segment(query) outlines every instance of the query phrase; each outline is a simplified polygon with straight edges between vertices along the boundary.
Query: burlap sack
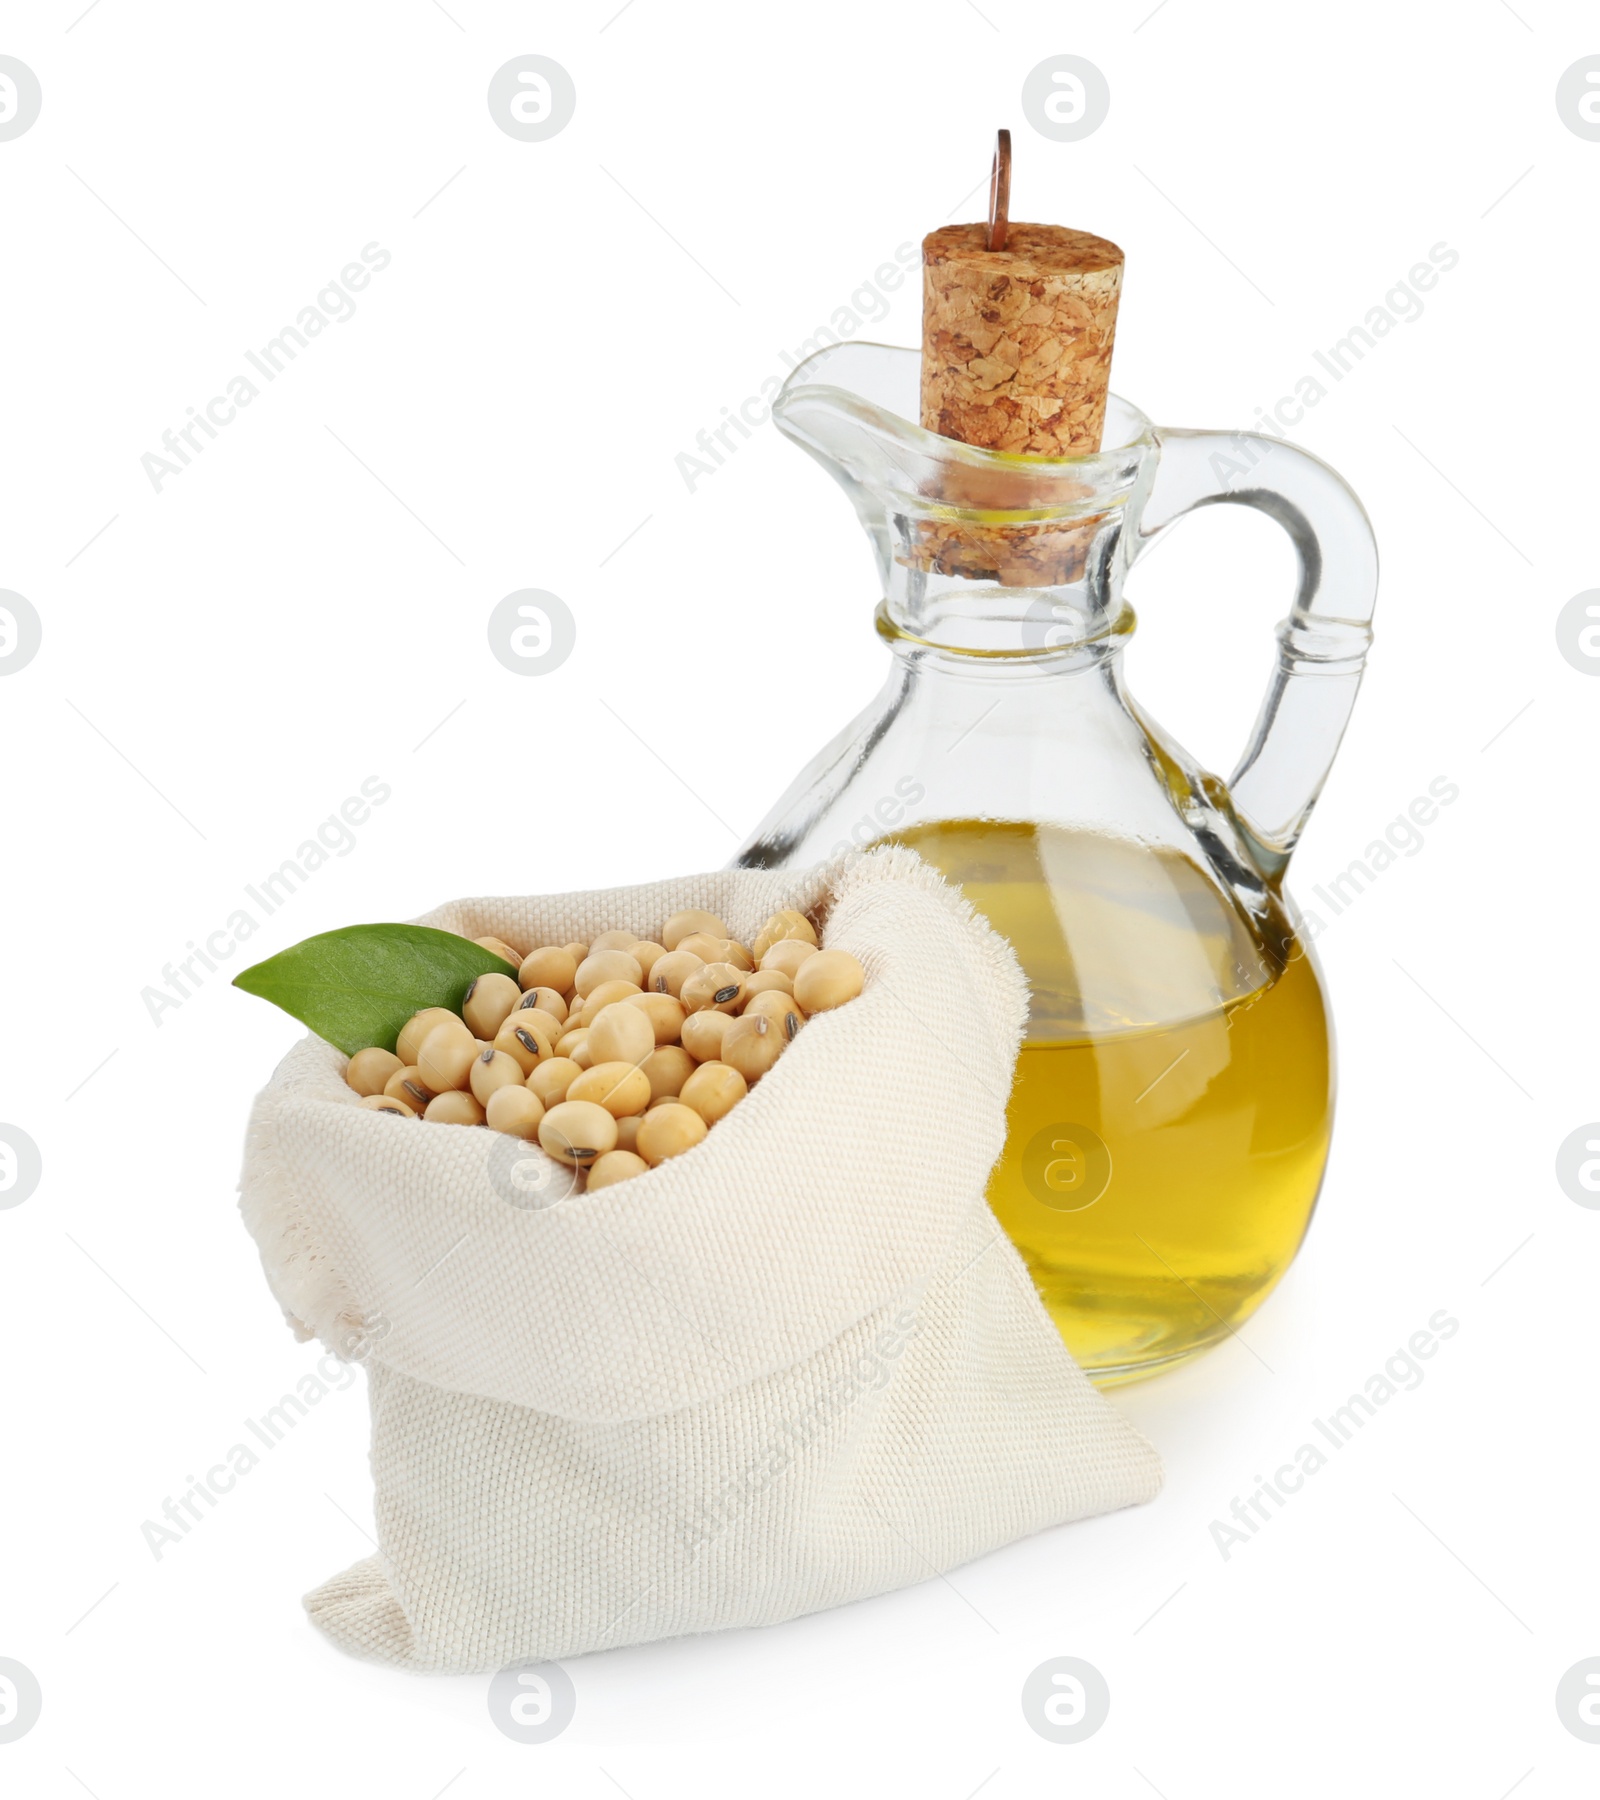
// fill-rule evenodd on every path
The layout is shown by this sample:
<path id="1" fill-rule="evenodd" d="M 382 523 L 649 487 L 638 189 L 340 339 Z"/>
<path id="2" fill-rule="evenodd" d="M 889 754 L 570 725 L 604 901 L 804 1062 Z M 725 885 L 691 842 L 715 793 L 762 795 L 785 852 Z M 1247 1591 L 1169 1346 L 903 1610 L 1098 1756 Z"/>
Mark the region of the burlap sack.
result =
<path id="1" fill-rule="evenodd" d="M 984 1199 L 1026 1013 L 1026 987 L 1010 948 L 917 856 L 896 849 L 866 854 L 828 872 L 731 871 L 609 892 L 451 903 L 421 922 L 523 945 L 588 938 L 609 927 L 652 933 L 679 907 L 710 907 L 745 941 L 778 906 L 825 909 L 824 943 L 856 954 L 868 977 L 860 999 L 808 1023 L 772 1073 L 691 1152 L 625 1184 L 562 1198 L 567 1185 L 541 1151 L 485 1129 L 397 1120 L 358 1107 L 337 1050 L 312 1037 L 289 1054 L 254 1107 L 241 1205 L 278 1299 L 297 1327 L 369 1366 L 379 1551 L 306 1597 L 314 1622 L 344 1650 L 421 1670 L 478 1671 L 722 1627 L 770 1623 L 923 1580 L 1030 1532 L 1153 1497 L 1161 1479 L 1156 1454 L 1077 1369 Z"/>

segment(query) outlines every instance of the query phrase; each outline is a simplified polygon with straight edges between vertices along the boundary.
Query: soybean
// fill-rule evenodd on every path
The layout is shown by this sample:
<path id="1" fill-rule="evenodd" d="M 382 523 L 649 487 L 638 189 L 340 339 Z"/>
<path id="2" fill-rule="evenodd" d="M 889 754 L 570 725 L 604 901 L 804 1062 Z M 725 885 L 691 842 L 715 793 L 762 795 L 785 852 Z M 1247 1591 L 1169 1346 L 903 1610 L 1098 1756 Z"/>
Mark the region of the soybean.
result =
<path id="1" fill-rule="evenodd" d="M 856 958 L 845 951 L 820 950 L 803 962 L 795 976 L 794 998 L 807 1015 L 836 1008 L 859 996 L 864 984 L 864 972 Z"/>
<path id="2" fill-rule="evenodd" d="M 525 1081 L 525 1072 L 518 1061 L 508 1053 L 491 1047 L 475 1058 L 469 1073 L 469 1086 L 476 1099 L 487 1107 L 493 1095 L 501 1089 L 512 1087 L 522 1088 Z"/>
<path id="3" fill-rule="evenodd" d="M 564 994 L 570 990 L 570 986 L 559 991 L 555 987 L 541 985 L 526 990 L 518 1010 L 542 1009 L 559 1022 L 567 1019 L 568 1009 Z"/>
<path id="4" fill-rule="evenodd" d="M 508 1087 L 495 1091 L 486 1102 L 486 1121 L 489 1129 L 526 1140 L 535 1140 L 546 1109 L 538 1096 L 527 1088 Z"/>
<path id="5" fill-rule="evenodd" d="M 610 930 L 602 933 L 593 940 L 590 946 L 591 953 L 609 950 L 631 951 L 633 945 L 639 941 L 635 933 L 624 930 Z"/>
<path id="6" fill-rule="evenodd" d="M 727 926 L 715 915 L 705 911 L 689 909 L 674 914 L 667 921 L 660 934 L 660 941 L 668 951 L 677 949 L 682 939 L 693 933 L 702 932 L 718 938 L 727 938 Z"/>
<path id="7" fill-rule="evenodd" d="M 396 1053 L 402 1065 L 415 1065 L 423 1040 L 436 1025 L 449 1022 L 462 1023 L 455 1013 L 446 1008 L 433 1007 L 424 1009 L 413 1015 L 399 1033 L 396 1045 Z"/>
<path id="8" fill-rule="evenodd" d="M 784 909 L 770 916 L 752 942 L 751 950 L 757 964 L 772 946 L 781 941 L 798 941 L 816 947 L 817 939 L 815 929 L 803 913 L 792 909 Z"/>
<path id="9" fill-rule="evenodd" d="M 387 1097 L 398 1099 L 410 1106 L 416 1113 L 421 1113 L 435 1096 L 435 1091 L 428 1086 L 415 1066 L 410 1066 L 402 1069 L 391 1078 L 384 1091 Z"/>
<path id="10" fill-rule="evenodd" d="M 605 1007 L 598 1012 L 588 1030 L 586 1041 L 593 1064 L 615 1061 L 638 1065 L 656 1048 L 656 1035 L 651 1019 L 634 1006 L 620 1002 Z"/>
<path id="11" fill-rule="evenodd" d="M 528 1075 L 540 1061 L 550 1056 L 554 1047 L 551 1035 L 530 1018 L 522 1019 L 513 1017 L 508 1020 L 495 1039 L 492 1047 L 512 1057 L 522 1069 L 524 1076 Z"/>
<path id="12" fill-rule="evenodd" d="M 470 1092 L 448 1091 L 437 1095 L 425 1109 L 424 1118 L 430 1121 L 475 1126 L 485 1123 L 485 1109 Z"/>
<path id="13" fill-rule="evenodd" d="M 591 1192 L 635 1177 L 648 1171 L 648 1164 L 639 1156 L 624 1148 L 619 1148 L 601 1155 L 590 1168 L 586 1183 L 587 1190 Z"/>
<path id="14" fill-rule="evenodd" d="M 673 950 L 667 952 L 655 962 L 651 970 L 650 987 L 652 991 L 680 998 L 684 982 L 705 967 L 705 959 L 686 951 Z"/>
<path id="15" fill-rule="evenodd" d="M 759 968 L 764 971 L 777 970 L 793 979 L 800 967 L 816 953 L 814 947 L 800 940 L 788 939 L 773 944 L 759 960 Z"/>
<path id="16" fill-rule="evenodd" d="M 684 1084 L 680 1098 L 683 1105 L 690 1107 L 710 1126 L 725 1116 L 748 1092 L 747 1081 L 737 1069 L 722 1061 L 709 1061 L 700 1065 Z"/>
<path id="17" fill-rule="evenodd" d="M 517 1005 L 521 995 L 518 983 L 509 976 L 492 973 L 477 977 L 468 989 L 462 1005 L 462 1018 L 477 1037 L 493 1039 L 505 1019 Z"/>
<path id="18" fill-rule="evenodd" d="M 649 977 L 654 966 L 667 952 L 662 944 L 649 939 L 636 942 L 628 951 L 641 966 L 648 987 Z"/>
<path id="19" fill-rule="evenodd" d="M 504 960 L 514 969 L 518 967 L 523 959 L 521 954 L 496 936 L 486 936 L 473 940 L 481 947 Z"/>
<path id="20" fill-rule="evenodd" d="M 615 1146 L 617 1139 L 616 1121 L 604 1107 L 593 1102 L 567 1100 L 547 1111 L 538 1128 L 539 1142 L 548 1154 L 571 1167 L 586 1167 Z"/>
<path id="21" fill-rule="evenodd" d="M 684 983 L 680 997 L 687 1011 L 694 1012 L 711 1008 L 728 1013 L 736 1012 L 743 997 L 744 972 L 726 962 L 708 964 Z"/>
<path id="22" fill-rule="evenodd" d="M 677 1097 L 686 1081 L 698 1065 L 694 1057 L 681 1045 L 669 1044 L 657 1048 L 638 1066 L 649 1082 L 651 1101 Z"/>
<path id="23" fill-rule="evenodd" d="M 524 990 L 547 987 L 563 994 L 572 989 L 578 961 L 568 948 L 551 946 L 533 950 L 522 962 L 519 968 L 519 983 Z"/>
<path id="24" fill-rule="evenodd" d="M 552 1044 L 577 1026 L 541 1008 L 535 1007 L 519 1007 L 509 1014 L 501 1029 L 501 1033 L 521 1027 L 531 1030 L 537 1035 L 548 1037 Z"/>
<path id="25" fill-rule="evenodd" d="M 604 1007 L 638 994 L 642 991 L 638 984 L 629 980 L 616 979 L 604 982 L 595 988 L 583 1002 L 575 1020 L 575 1025 L 587 1028 Z"/>
<path id="26" fill-rule="evenodd" d="M 524 1086 L 537 1097 L 547 1109 L 565 1098 L 572 1082 L 583 1072 L 579 1064 L 567 1057 L 555 1055 L 539 1063 L 526 1079 Z"/>
<path id="27" fill-rule="evenodd" d="M 757 1081 L 774 1066 L 789 1042 L 781 1026 L 762 1011 L 736 1020 L 723 1038 L 722 1059 L 749 1083 Z"/>
<path id="28" fill-rule="evenodd" d="M 680 1001 L 667 994 L 645 992 L 639 995 L 627 997 L 626 1004 L 634 1006 L 650 1020 L 657 1045 L 672 1044 L 679 1040 L 687 1011 Z"/>
<path id="29" fill-rule="evenodd" d="M 476 1040 L 459 1019 L 453 1025 L 443 1024 L 435 1026 L 425 1039 L 419 1052 L 417 1066 L 423 1081 L 437 1093 L 466 1089 L 472 1064 L 478 1053 Z"/>
<path id="30" fill-rule="evenodd" d="M 627 980 L 642 990 L 642 970 L 638 962 L 625 952 L 617 950 L 603 950 L 590 953 L 577 967 L 573 985 L 576 992 L 585 999 L 603 982 L 611 980 Z"/>
<path id="31" fill-rule="evenodd" d="M 787 997 L 793 996 L 793 985 L 791 977 L 780 970 L 757 970 L 745 981 L 745 998 L 741 1005 L 741 1012 L 749 1012 L 752 1000 L 761 993 L 775 992 Z"/>
<path id="32" fill-rule="evenodd" d="M 567 1099 L 574 1102 L 590 1101 L 603 1106 L 615 1119 L 643 1113 L 652 1099 L 651 1084 L 642 1069 L 627 1061 L 596 1062 L 573 1081 L 568 1091 Z"/>
<path id="33" fill-rule="evenodd" d="M 791 996 L 774 991 L 756 995 L 747 1005 L 740 1017 L 747 1018 L 758 1014 L 770 1018 L 781 1028 L 787 1041 L 792 1041 L 804 1022 L 803 1016 Z"/>
<path id="34" fill-rule="evenodd" d="M 346 1071 L 346 1082 L 356 1093 L 368 1098 L 382 1098 L 389 1079 L 404 1068 L 402 1060 L 391 1052 L 375 1047 L 359 1051 L 349 1061 Z"/>
<path id="35" fill-rule="evenodd" d="M 651 1168 L 692 1148 L 704 1139 L 708 1128 L 700 1114 L 682 1102 L 666 1101 L 653 1106 L 641 1122 L 636 1137 L 636 1152 Z"/>
<path id="36" fill-rule="evenodd" d="M 731 1015 L 714 1009 L 689 1014 L 685 1019 L 681 1034 L 681 1041 L 685 1050 L 700 1063 L 719 1058 L 722 1040 L 732 1021 Z"/>
<path id="37" fill-rule="evenodd" d="M 679 944 L 680 952 L 695 954 L 708 963 L 729 963 L 745 972 L 753 970 L 755 965 L 748 950 L 736 941 L 725 937 L 718 938 L 707 934 L 692 934 Z"/>
<path id="38" fill-rule="evenodd" d="M 361 1107 L 369 1110 L 394 1114 L 408 1118 L 416 1118 L 416 1112 L 405 1102 L 382 1093 L 364 1095 L 359 1103 Z"/>

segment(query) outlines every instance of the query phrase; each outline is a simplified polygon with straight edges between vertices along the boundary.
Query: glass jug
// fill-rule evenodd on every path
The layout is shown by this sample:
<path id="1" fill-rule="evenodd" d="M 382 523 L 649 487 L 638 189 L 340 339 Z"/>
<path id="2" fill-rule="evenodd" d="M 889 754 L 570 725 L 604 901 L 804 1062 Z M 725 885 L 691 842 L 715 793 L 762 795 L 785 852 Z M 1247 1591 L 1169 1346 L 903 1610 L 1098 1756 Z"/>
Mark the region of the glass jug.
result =
<path id="1" fill-rule="evenodd" d="M 1335 754 L 1360 681 L 1376 587 L 1376 546 L 1360 502 L 1324 463 L 1274 438 L 1160 429 L 1113 396 L 1100 454 L 1049 461 L 982 451 L 918 427 L 919 352 L 858 343 L 823 350 L 793 371 L 773 409 L 779 429 L 818 459 L 847 491 L 875 549 L 884 592 L 875 620 L 893 660 L 882 694 L 803 770 L 735 858 L 736 866 L 808 864 L 881 841 L 909 845 L 942 870 L 1013 945 L 1031 984 L 1030 1019 L 1010 1098 L 1008 1139 L 988 1194 L 1071 1350 L 1097 1381 L 1125 1379 L 1183 1360 L 1234 1331 L 1264 1299 L 1298 1250 L 1316 1200 L 1328 1150 L 1333 1092 L 1331 1042 L 1320 977 L 1281 886 L 1285 868 Z M 1135 626 L 1122 581 L 1138 551 L 1188 511 L 1220 501 L 1252 505 L 1281 523 L 1299 555 L 1299 586 L 1266 699 L 1241 763 L 1227 784 L 1202 770 L 1137 707 L 1124 686 L 1120 652 Z"/>

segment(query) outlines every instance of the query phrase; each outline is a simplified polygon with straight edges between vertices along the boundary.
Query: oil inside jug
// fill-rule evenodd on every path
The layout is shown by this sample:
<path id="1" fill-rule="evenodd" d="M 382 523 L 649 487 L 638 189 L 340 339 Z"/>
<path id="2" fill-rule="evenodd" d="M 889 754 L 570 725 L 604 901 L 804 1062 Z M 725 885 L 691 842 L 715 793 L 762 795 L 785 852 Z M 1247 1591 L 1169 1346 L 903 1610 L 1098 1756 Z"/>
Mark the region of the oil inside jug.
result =
<path id="1" fill-rule="evenodd" d="M 1321 988 L 1312 960 L 1292 934 L 1266 945 L 1211 879 L 1177 851 L 1044 824 L 951 820 L 914 826 L 891 836 L 942 870 L 1013 945 L 1033 989 L 1030 1019 L 1010 1098 L 1006 1147 L 989 1183 L 989 1203 L 1026 1262 L 1045 1305 L 1078 1361 L 1102 1382 L 1151 1372 L 1197 1353 L 1235 1331 L 1268 1294 L 1299 1248 L 1315 1203 L 1329 1143 L 1332 1092 L 1328 1033 Z"/>

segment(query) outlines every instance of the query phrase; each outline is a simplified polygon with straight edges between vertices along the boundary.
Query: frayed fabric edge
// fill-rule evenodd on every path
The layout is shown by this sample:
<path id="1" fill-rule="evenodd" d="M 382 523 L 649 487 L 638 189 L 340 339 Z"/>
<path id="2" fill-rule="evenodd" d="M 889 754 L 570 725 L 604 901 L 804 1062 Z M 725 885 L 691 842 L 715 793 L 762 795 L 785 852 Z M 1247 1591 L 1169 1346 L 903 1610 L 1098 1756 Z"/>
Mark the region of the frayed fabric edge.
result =
<path id="1" fill-rule="evenodd" d="M 239 1212 L 257 1245 L 268 1283 L 298 1341 L 318 1338 L 332 1353 L 351 1360 L 372 1331 L 355 1297 L 321 1246 L 305 1205 L 277 1149 L 278 1114 L 287 1096 L 270 1088 L 255 1101 L 247 1131 L 247 1164 L 252 1168 L 252 1181 L 240 1189 Z"/>

